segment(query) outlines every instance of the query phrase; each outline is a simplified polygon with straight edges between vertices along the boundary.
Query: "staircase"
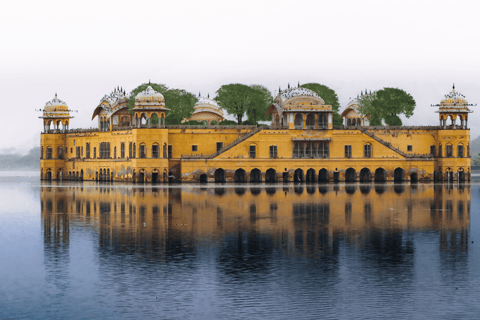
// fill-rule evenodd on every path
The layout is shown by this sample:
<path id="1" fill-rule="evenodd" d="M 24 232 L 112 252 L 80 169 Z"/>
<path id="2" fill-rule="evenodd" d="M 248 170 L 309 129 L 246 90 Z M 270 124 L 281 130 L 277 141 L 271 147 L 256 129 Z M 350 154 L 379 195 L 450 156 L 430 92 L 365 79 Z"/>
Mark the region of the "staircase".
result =
<path id="1" fill-rule="evenodd" d="M 240 137 L 231 143 L 225 146 L 216 152 L 210 155 L 193 155 L 195 156 L 182 155 L 183 160 L 184 159 L 212 159 L 230 149 L 254 135 L 262 130 L 266 129 L 270 129 L 269 128 L 268 126 L 260 126 Z"/>
<path id="2" fill-rule="evenodd" d="M 364 127 L 360 127 L 356 128 L 359 130 L 363 133 L 390 149 L 397 153 L 406 158 L 430 158 L 434 157 L 430 154 L 408 154 L 393 146 L 392 145 L 391 143 L 384 140 L 378 137 L 373 133 L 369 131 Z"/>

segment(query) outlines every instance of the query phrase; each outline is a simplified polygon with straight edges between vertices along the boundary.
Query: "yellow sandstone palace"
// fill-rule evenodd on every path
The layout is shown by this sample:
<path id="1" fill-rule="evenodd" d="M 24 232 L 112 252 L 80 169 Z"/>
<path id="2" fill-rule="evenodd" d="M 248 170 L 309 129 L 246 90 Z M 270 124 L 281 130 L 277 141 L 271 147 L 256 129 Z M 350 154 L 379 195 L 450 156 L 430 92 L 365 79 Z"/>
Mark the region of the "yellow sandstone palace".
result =
<path id="1" fill-rule="evenodd" d="M 41 136 L 41 178 L 48 180 L 99 180 L 141 182 L 272 182 L 305 181 L 310 182 L 436 180 L 470 180 L 470 132 L 467 126 L 468 114 L 472 112 L 464 96 L 453 90 L 437 104 L 440 122 L 439 126 L 372 127 L 358 111 L 358 101 L 352 100 L 342 114 L 346 127 L 333 126 L 333 108 L 313 91 L 303 88 L 292 88 L 279 93 L 266 113 L 272 115 L 271 126 L 227 126 L 211 125 L 205 126 L 165 125 L 165 115 L 169 110 L 162 95 L 150 87 L 136 96 L 132 115 L 128 110 L 128 98 L 120 88 L 102 98 L 92 117 L 98 120 L 98 129 L 69 129 L 71 116 L 67 104 L 56 97 L 47 103 L 43 111 L 44 131 Z M 199 98 L 192 117 L 185 120 L 210 121 L 223 119 L 223 112 L 216 102 L 208 98 Z M 152 124 L 152 118 L 158 119 L 158 124 Z"/>

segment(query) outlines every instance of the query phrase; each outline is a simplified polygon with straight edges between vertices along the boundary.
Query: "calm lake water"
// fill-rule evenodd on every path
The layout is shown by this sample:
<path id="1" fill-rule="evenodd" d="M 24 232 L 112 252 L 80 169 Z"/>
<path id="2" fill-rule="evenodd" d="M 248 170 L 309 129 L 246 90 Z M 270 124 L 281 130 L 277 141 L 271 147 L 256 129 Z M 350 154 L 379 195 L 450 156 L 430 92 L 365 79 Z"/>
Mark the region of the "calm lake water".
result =
<path id="1" fill-rule="evenodd" d="M 0 318 L 150 318 L 175 319 L 266 319 L 435 318 L 451 319 L 478 318 L 480 311 L 480 185 L 476 182 L 461 184 L 337 184 L 315 185 L 302 184 L 256 185 L 129 185 L 117 184 L 40 182 L 37 177 L 2 176 L 0 180 L 2 203 L 0 207 Z"/>

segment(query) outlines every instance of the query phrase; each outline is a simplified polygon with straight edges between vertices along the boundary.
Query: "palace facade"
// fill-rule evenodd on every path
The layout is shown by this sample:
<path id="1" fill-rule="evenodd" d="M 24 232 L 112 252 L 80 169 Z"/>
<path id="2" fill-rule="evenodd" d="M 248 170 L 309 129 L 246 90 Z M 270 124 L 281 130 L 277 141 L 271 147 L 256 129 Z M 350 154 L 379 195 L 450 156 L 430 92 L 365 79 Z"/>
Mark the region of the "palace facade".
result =
<path id="1" fill-rule="evenodd" d="M 102 98 L 99 105 L 94 110 L 92 120 L 97 119 L 98 126 L 94 129 L 70 129 L 70 111 L 66 103 L 56 97 L 45 105 L 42 116 L 44 128 L 41 138 L 41 178 L 48 180 L 100 180 L 155 183 L 160 182 L 305 182 L 438 180 L 461 181 L 470 179 L 470 132 L 468 128 L 468 114 L 472 112 L 464 96 L 453 90 L 436 105 L 439 116 L 439 126 L 372 127 L 358 111 L 358 102 L 352 101 L 343 113 L 346 126 L 333 126 L 333 108 L 313 91 L 303 88 L 292 88 L 279 93 L 266 113 L 272 115 L 271 126 L 227 126 L 211 125 L 203 126 L 165 125 L 165 115 L 169 110 L 162 95 L 149 87 L 136 96 L 132 114 L 128 109 L 128 96 L 119 88 Z M 189 120 L 223 120 L 223 112 L 213 99 L 201 98 L 195 107 L 196 113 Z"/>

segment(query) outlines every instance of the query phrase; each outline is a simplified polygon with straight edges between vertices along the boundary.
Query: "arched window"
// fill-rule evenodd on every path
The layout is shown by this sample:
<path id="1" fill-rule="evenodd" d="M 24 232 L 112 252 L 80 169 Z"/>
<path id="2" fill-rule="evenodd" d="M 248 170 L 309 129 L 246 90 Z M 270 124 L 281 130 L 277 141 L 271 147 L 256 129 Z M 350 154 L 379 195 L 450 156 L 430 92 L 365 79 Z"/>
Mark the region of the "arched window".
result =
<path id="1" fill-rule="evenodd" d="M 51 147 L 47 147 L 46 150 L 46 159 L 52 159 L 52 149 Z"/>
<path id="2" fill-rule="evenodd" d="M 159 145 L 158 143 L 154 143 L 152 146 L 152 158 L 159 158 Z"/>
<path id="3" fill-rule="evenodd" d="M 327 114 L 323 113 L 320 113 L 318 117 L 318 129 L 327 129 L 328 127 L 328 125 Z"/>
<path id="4" fill-rule="evenodd" d="M 457 157 L 459 158 L 463 158 L 464 156 L 464 148 L 463 144 L 459 144 L 458 146 L 457 144 Z"/>
<path id="5" fill-rule="evenodd" d="M 373 157 L 372 156 L 372 145 L 368 143 L 364 145 L 364 157 L 369 158 Z"/>
<path id="6" fill-rule="evenodd" d="M 453 146 L 451 144 L 447 144 L 449 145 L 446 145 L 446 156 L 447 158 L 452 157 L 453 157 Z"/>

